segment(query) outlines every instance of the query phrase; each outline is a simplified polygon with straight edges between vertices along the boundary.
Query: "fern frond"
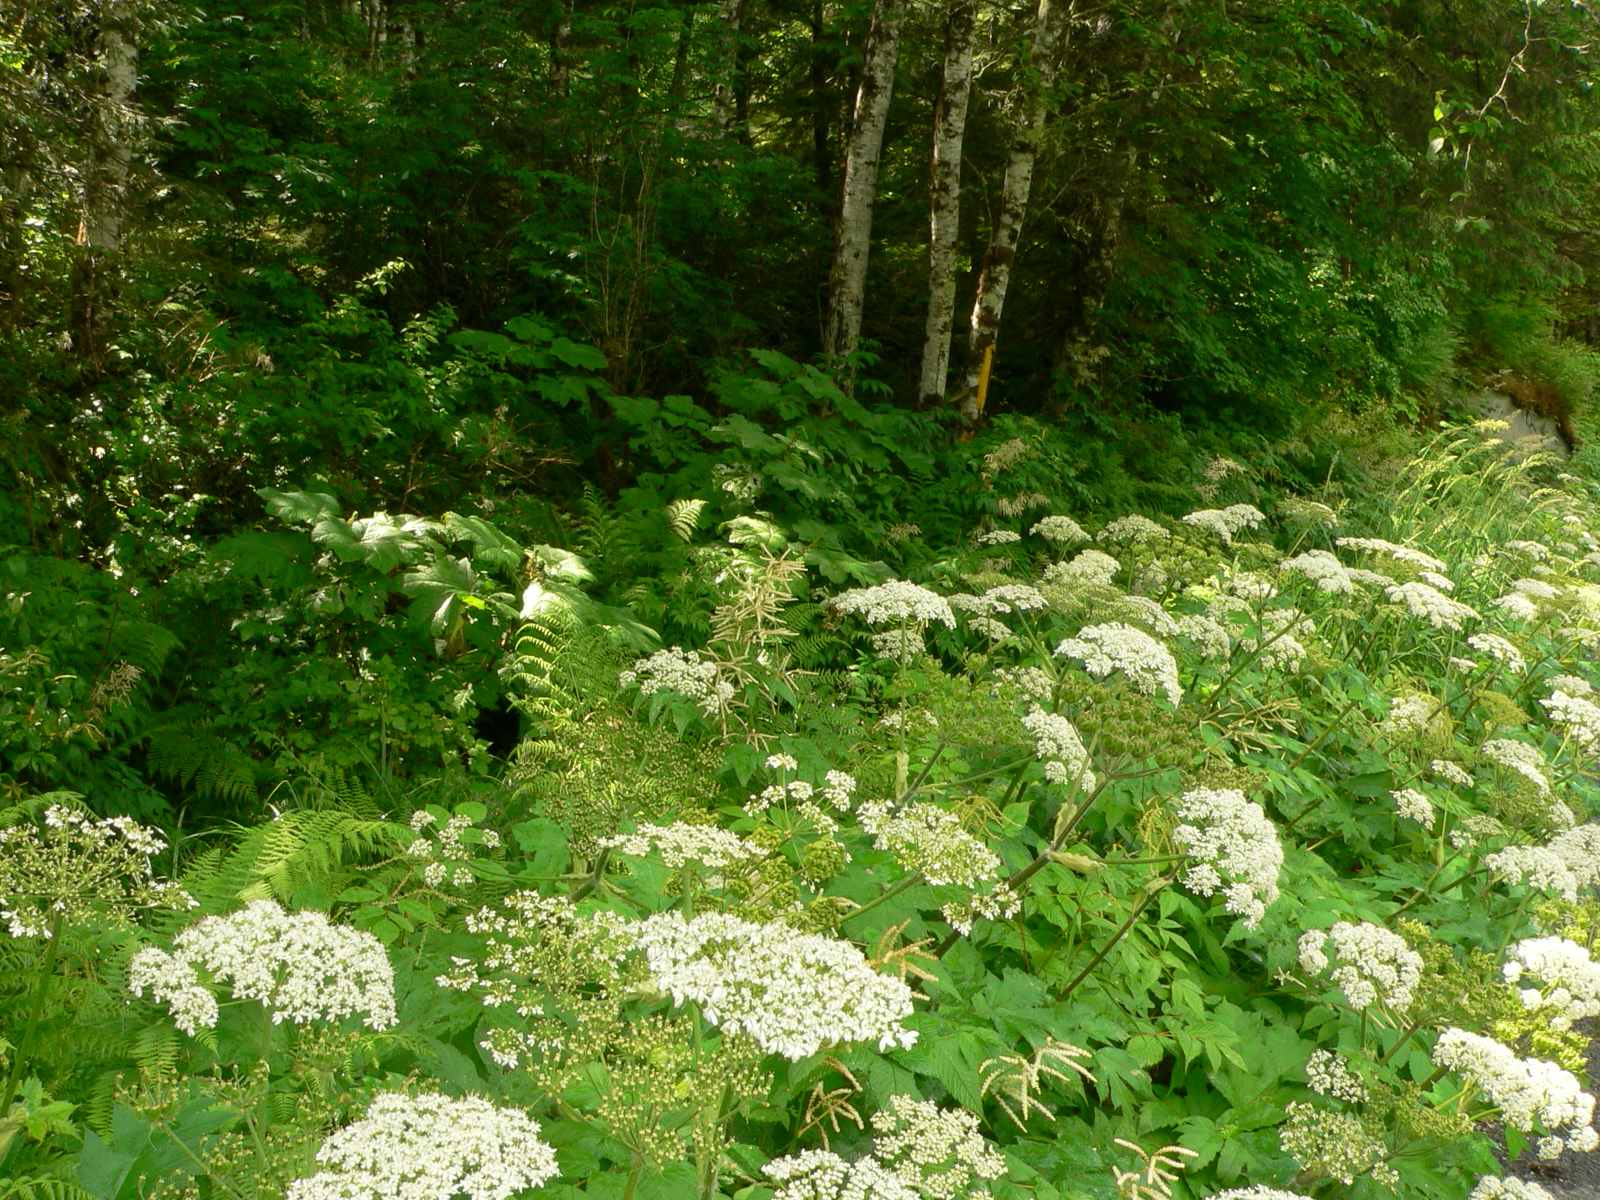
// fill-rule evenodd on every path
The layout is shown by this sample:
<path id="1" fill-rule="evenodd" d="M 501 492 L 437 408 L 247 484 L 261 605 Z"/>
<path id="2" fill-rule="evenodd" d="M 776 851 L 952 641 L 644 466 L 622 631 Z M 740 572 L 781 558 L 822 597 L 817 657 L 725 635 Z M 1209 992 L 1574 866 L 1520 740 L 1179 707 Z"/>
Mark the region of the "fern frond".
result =
<path id="1" fill-rule="evenodd" d="M 692 541 L 707 505 L 705 500 L 697 498 L 686 498 L 670 502 L 665 509 L 669 526 L 673 533 L 684 542 Z"/>
<path id="2" fill-rule="evenodd" d="M 258 799 L 255 761 L 236 746 L 202 727 L 170 724 L 151 731 L 147 754 L 148 765 L 156 775 L 191 791 L 204 799 L 239 805 Z"/>
<path id="3" fill-rule="evenodd" d="M 95 1200 L 92 1195 L 77 1183 L 67 1179 L 40 1177 L 0 1180 L 0 1200 Z"/>

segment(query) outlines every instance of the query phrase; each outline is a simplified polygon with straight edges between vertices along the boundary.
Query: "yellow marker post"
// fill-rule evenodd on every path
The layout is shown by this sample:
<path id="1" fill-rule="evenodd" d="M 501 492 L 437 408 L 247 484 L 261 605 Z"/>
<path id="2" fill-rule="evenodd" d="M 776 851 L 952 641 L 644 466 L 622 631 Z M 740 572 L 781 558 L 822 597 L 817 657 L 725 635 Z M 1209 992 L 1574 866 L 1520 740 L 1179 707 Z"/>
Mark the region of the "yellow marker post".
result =
<path id="1" fill-rule="evenodd" d="M 992 342 L 985 347 L 976 391 L 975 404 L 976 415 L 981 416 L 985 410 L 986 398 L 994 356 L 995 344 Z"/>

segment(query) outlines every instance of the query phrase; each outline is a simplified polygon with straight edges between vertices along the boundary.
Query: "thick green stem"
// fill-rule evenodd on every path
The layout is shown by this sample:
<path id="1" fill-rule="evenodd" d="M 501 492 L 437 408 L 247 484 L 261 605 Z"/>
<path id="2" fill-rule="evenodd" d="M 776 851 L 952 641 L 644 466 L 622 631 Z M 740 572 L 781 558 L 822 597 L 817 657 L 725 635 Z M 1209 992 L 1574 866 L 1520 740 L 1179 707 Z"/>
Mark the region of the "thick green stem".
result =
<path id="1" fill-rule="evenodd" d="M 1070 981 L 1059 995 L 1059 999 L 1064 1000 L 1094 971 L 1109 953 L 1131 929 L 1136 920 L 1152 899 L 1171 881 L 1170 877 L 1165 877 L 1146 885 L 1139 900 L 1112 936 L 1099 950 L 1085 967 Z"/>
<path id="2" fill-rule="evenodd" d="M 845 916 L 840 923 L 847 922 L 866 913 L 896 897 L 921 881 L 921 875 L 914 873 L 905 878 L 893 887 L 882 893 L 878 897 L 864 905 L 860 906 Z"/>

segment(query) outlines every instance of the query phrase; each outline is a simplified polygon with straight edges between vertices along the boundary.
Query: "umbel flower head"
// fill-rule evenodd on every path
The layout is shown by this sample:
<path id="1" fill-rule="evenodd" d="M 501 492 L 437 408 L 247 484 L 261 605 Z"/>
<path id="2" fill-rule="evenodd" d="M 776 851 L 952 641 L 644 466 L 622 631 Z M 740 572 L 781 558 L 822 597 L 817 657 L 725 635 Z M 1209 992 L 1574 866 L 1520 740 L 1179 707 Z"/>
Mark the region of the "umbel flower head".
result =
<path id="1" fill-rule="evenodd" d="M 1068 784 L 1087 793 L 1095 790 L 1096 779 L 1090 767 L 1089 754 L 1074 726 L 1064 717 L 1048 712 L 1036 704 L 1022 720 L 1023 728 L 1034 736 L 1036 757 L 1043 762 L 1046 776 L 1051 782 Z"/>
<path id="2" fill-rule="evenodd" d="M 620 673 L 618 681 L 621 688 L 637 687 L 641 695 L 649 696 L 661 692 L 677 693 L 693 701 L 706 717 L 713 718 L 725 711 L 735 695 L 735 685 L 721 677 L 717 663 L 701 657 L 698 653 L 673 646 L 639 659 L 628 669 Z"/>
<path id="3" fill-rule="evenodd" d="M 179 1027 L 192 1034 L 198 1025 L 216 1025 L 217 1006 L 202 999 L 201 971 L 214 983 L 229 984 L 236 998 L 260 1001 L 275 1022 L 335 1021 L 358 1013 L 370 1029 L 383 1030 L 396 1024 L 393 972 L 385 950 L 372 934 L 335 925 L 318 911 L 288 913 L 272 900 L 257 900 L 227 917 L 207 917 L 177 935 L 171 955 L 153 946 L 137 952 L 129 966 L 129 987 L 136 996 L 150 990 L 154 1001 L 168 1004 Z"/>
<path id="4" fill-rule="evenodd" d="M 1506 982 L 1519 987 L 1519 996 L 1525 1007 L 1547 1014 L 1552 1028 L 1565 1031 L 1576 1021 L 1600 1015 L 1600 965 L 1594 962 L 1585 948 L 1567 939 L 1553 936 L 1525 939 L 1512 946 L 1502 967 Z"/>
<path id="5" fill-rule="evenodd" d="M 1181 878 L 1184 885 L 1201 896 L 1210 896 L 1220 889 L 1226 898 L 1226 910 L 1243 917 L 1246 928 L 1255 928 L 1278 895 L 1278 875 L 1284 858 L 1276 830 L 1261 808 L 1237 790 L 1200 788 L 1184 793 L 1175 807 L 1182 822 L 1173 830 L 1173 838 L 1185 851 L 1192 862 Z"/>
<path id="6" fill-rule="evenodd" d="M 94 914 L 116 921 L 128 921 L 138 910 L 147 908 L 190 909 L 197 903 L 179 885 L 155 879 L 150 861 L 167 845 L 159 833 L 124 817 L 100 818 L 72 805 L 55 804 L 45 810 L 42 827 L 31 823 L 0 828 L 0 917 L 11 937 L 50 937 L 53 922 L 74 923 Z"/>
<path id="7" fill-rule="evenodd" d="M 1136 690 L 1147 695 L 1164 694 L 1175 707 L 1182 701 L 1182 693 L 1175 658 L 1164 645 L 1148 634 L 1128 624 L 1118 622 L 1087 626 L 1076 637 L 1064 640 L 1055 648 L 1056 655 L 1080 660 L 1091 677 L 1103 679 L 1115 672 L 1123 672 Z"/>
<path id="8" fill-rule="evenodd" d="M 1313 976 L 1327 973 L 1354 1009 L 1363 1010 L 1378 1002 L 1398 1013 L 1408 1009 L 1422 970 L 1422 957 L 1408 947 L 1402 938 L 1377 924 L 1340 922 L 1327 931 L 1307 931 L 1299 940 L 1300 966 Z M 1331 945 L 1333 960 L 1328 952 Z"/>
<path id="9" fill-rule="evenodd" d="M 829 605 L 840 613 L 858 616 L 871 626 L 921 626 L 931 623 L 938 623 L 954 629 L 955 619 L 949 603 L 940 595 L 924 587 L 902 580 L 893 580 L 886 583 L 870 587 L 850 589 L 834 597 Z"/>
<path id="10" fill-rule="evenodd" d="M 539 1138 L 539 1125 L 521 1109 L 496 1107 L 481 1097 L 452 1098 L 436 1092 L 413 1096 L 393 1092 L 377 1095 L 361 1120 L 331 1135 L 317 1152 L 316 1160 L 328 1169 L 290 1184 L 287 1200 L 434 1200 L 465 1195 L 469 1200 L 506 1200 L 514 1194 L 539 1186 L 559 1173 L 553 1149 Z"/>
<path id="11" fill-rule="evenodd" d="M 1500 1111 L 1505 1124 L 1525 1132 L 1540 1128 L 1547 1136 L 1540 1140 L 1539 1153 L 1542 1158 L 1557 1158 L 1564 1148 L 1587 1152 L 1600 1145 L 1600 1137 L 1593 1127 L 1595 1100 L 1572 1074 L 1551 1061 L 1519 1058 L 1512 1050 L 1493 1039 L 1450 1027 L 1440 1034 L 1431 1055 L 1434 1064 L 1454 1071 L 1479 1089 Z"/>
<path id="12" fill-rule="evenodd" d="M 673 911 L 649 916 L 631 928 L 652 979 L 679 1004 L 695 1001 L 707 1021 L 730 1032 L 746 1034 L 764 1050 L 796 1061 L 834 1044 L 869 1041 L 881 1048 L 914 1046 L 917 1034 L 902 1023 L 912 1012 L 912 991 L 903 980 L 874 971 L 858 948 L 846 941 L 798 932 L 781 925 L 752 923 L 723 913 L 706 913 L 690 918 Z"/>

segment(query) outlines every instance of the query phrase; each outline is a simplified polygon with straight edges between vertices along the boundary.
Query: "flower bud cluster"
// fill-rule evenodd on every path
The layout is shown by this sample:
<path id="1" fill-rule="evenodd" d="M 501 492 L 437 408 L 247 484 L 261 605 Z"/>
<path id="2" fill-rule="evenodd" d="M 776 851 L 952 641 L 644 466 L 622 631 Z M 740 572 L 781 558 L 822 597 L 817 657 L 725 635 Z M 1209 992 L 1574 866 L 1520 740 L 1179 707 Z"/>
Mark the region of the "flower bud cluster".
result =
<path id="1" fill-rule="evenodd" d="M 1225 896 L 1225 909 L 1242 917 L 1246 928 L 1255 928 L 1278 895 L 1278 875 L 1284 859 L 1276 830 L 1259 805 L 1246 799 L 1241 790 L 1199 788 L 1185 793 L 1175 807 L 1181 822 L 1173 831 L 1173 837 L 1193 862 L 1181 877 L 1184 885 L 1201 896 L 1210 896 L 1220 889 Z"/>
<path id="2" fill-rule="evenodd" d="M 1555 1200 L 1551 1193 L 1538 1184 L 1513 1177 L 1484 1176 L 1478 1181 L 1467 1200 Z"/>
<path id="3" fill-rule="evenodd" d="M 1201 658 L 1208 661 L 1225 660 L 1232 654 L 1232 638 L 1226 626 L 1209 614 L 1195 613 L 1178 617 L 1176 623 L 1178 636 L 1195 646 Z"/>
<path id="4" fill-rule="evenodd" d="M 176 935 L 171 956 L 153 946 L 140 951 L 130 965 L 130 987 L 140 996 L 142 985 L 165 990 L 182 981 L 174 1005 L 198 1014 L 196 999 L 188 990 L 198 985 L 198 970 L 213 982 L 229 985 L 236 998 L 262 1002 L 274 1022 L 336 1021 L 358 1013 L 370 1029 L 383 1030 L 397 1024 L 393 971 L 384 947 L 372 934 L 332 924 L 324 914 L 313 911 L 287 912 L 273 900 L 256 900 L 230 915 L 207 917 Z"/>
<path id="5" fill-rule="evenodd" d="M 1169 540 L 1170 532 L 1150 519 L 1139 514 L 1129 514 L 1114 519 L 1103 527 L 1097 536 L 1097 540 L 1110 543 L 1136 545 Z"/>
<path id="6" fill-rule="evenodd" d="M 1305 1102 L 1290 1102 L 1286 1107 L 1287 1120 L 1279 1129 L 1280 1145 L 1307 1171 L 1336 1180 L 1348 1187 L 1359 1177 L 1369 1176 L 1382 1187 L 1394 1189 L 1399 1182 L 1397 1173 L 1385 1162 L 1387 1152 L 1383 1144 L 1369 1133 L 1359 1120 L 1347 1114 L 1318 1108 Z"/>
<path id="7" fill-rule="evenodd" d="M 713 873 L 708 880 L 710 887 L 722 886 L 722 873 L 730 868 L 765 857 L 765 851 L 759 846 L 729 831 L 713 825 L 693 825 L 679 822 L 665 826 L 643 823 L 635 831 L 600 839 L 598 844 L 629 856 L 642 857 L 655 853 L 668 868 L 678 870 L 692 863 L 709 868 Z"/>
<path id="8" fill-rule="evenodd" d="M 287 1200 L 433 1200 L 464 1195 L 469 1200 L 503 1200 L 554 1178 L 558 1171 L 554 1150 L 539 1138 L 539 1125 L 521 1109 L 496 1107 L 481 1097 L 452 1098 L 436 1092 L 412 1096 L 394 1092 L 377 1095 L 361 1120 L 331 1135 L 317 1152 L 316 1161 L 329 1169 L 290 1184 Z"/>
<path id="9" fill-rule="evenodd" d="M 1354 1008 L 1362 1011 L 1377 1002 L 1398 1013 L 1408 1009 L 1422 973 L 1422 958 L 1397 935 L 1374 923 L 1338 922 L 1327 931 L 1311 930 L 1302 935 L 1298 943 L 1300 966 L 1311 975 L 1327 974 Z M 1338 965 L 1332 965 L 1328 952 L 1330 943 Z"/>
<path id="10" fill-rule="evenodd" d="M 1575 1076 L 1552 1062 L 1520 1058 L 1511 1050 L 1493 1039 L 1450 1027 L 1440 1034 L 1432 1053 L 1433 1064 L 1456 1072 L 1478 1088 L 1499 1109 L 1505 1124 L 1528 1133 L 1537 1127 L 1548 1135 L 1540 1141 L 1540 1157 L 1557 1158 L 1564 1149 L 1588 1152 L 1600 1144 L 1600 1136 L 1593 1127 L 1595 1097 L 1584 1091 Z"/>
<path id="11" fill-rule="evenodd" d="M 1006 1170 L 1005 1160 L 981 1134 L 976 1116 L 957 1108 L 942 1109 L 930 1102 L 899 1094 L 890 1097 L 886 1106 L 871 1117 L 875 1156 L 928 1200 L 959 1200 L 989 1195 L 984 1183 L 999 1178 Z"/>
<path id="12" fill-rule="evenodd" d="M 1079 632 L 1077 637 L 1064 640 L 1056 647 L 1055 654 L 1081 661 L 1090 676 L 1102 679 L 1117 671 L 1125 674 L 1135 689 L 1146 695 L 1164 694 L 1175 707 L 1181 702 L 1182 692 L 1175 660 L 1168 648 L 1149 635 L 1125 623 L 1090 625 Z"/>
<path id="13" fill-rule="evenodd" d="M 458 888 L 469 886 L 475 878 L 469 864 L 474 856 L 473 846 L 495 849 L 500 845 L 500 836 L 495 830 L 477 830 L 472 815 L 461 812 L 450 815 L 440 826 L 437 813 L 420 808 L 412 814 L 408 825 L 417 836 L 406 848 L 407 857 L 427 861 L 423 869 L 424 883 L 436 889 L 447 882 Z"/>

